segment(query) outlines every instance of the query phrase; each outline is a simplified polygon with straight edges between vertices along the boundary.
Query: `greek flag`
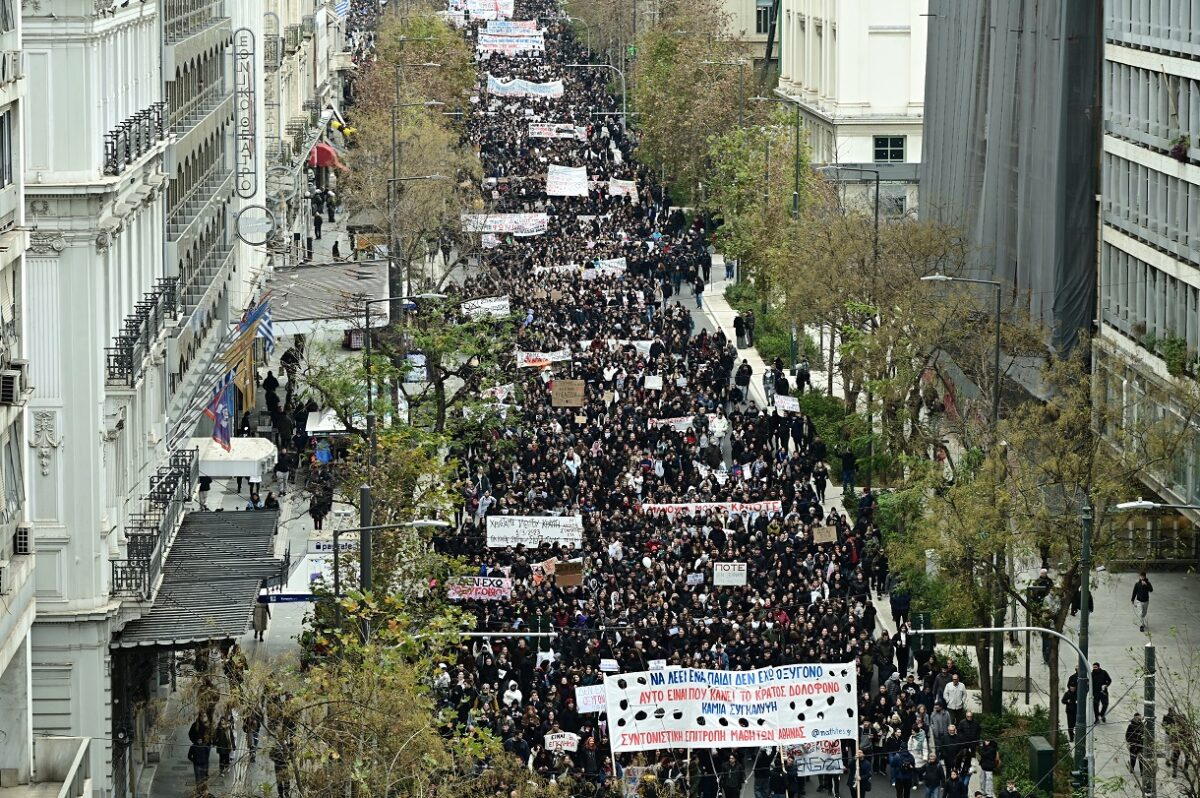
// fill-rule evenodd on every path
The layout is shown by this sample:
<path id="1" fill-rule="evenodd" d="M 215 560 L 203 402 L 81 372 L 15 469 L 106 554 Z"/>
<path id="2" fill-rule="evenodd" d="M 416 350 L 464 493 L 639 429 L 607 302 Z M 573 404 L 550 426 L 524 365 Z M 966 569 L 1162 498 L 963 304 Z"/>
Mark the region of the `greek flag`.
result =
<path id="1" fill-rule="evenodd" d="M 338 0 L 335 6 L 335 13 L 339 16 L 343 18 L 347 17 L 350 9 L 350 0 Z"/>
<path id="2" fill-rule="evenodd" d="M 257 337 L 264 339 L 268 354 L 274 351 L 275 345 L 275 338 L 271 316 L 269 298 L 264 298 L 258 305 L 248 310 L 244 315 L 239 325 L 239 332 L 246 332 L 255 322 L 259 322 L 257 329 Z"/>

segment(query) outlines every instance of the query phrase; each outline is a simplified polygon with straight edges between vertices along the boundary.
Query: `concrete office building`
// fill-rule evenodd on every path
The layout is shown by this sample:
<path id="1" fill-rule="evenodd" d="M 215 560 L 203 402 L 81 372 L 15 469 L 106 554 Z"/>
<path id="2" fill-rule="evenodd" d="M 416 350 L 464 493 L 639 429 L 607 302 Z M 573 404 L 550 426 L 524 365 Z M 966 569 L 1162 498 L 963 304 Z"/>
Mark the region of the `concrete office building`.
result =
<path id="1" fill-rule="evenodd" d="M 881 188 L 881 210 L 889 216 L 917 211 L 917 165 L 922 161 L 923 137 L 922 122 L 925 102 L 926 12 L 928 0 L 783 0 L 776 31 L 781 43 L 778 95 L 801 105 L 801 124 L 807 131 L 814 162 L 877 169 L 886 185 Z M 873 175 L 844 172 L 839 179 L 873 179 Z"/>
<path id="2" fill-rule="evenodd" d="M 1104 132 L 1101 159 L 1101 223 L 1098 284 L 1100 329 L 1095 345 L 1097 391 L 1108 401 L 1126 408 L 1130 423 L 1149 417 L 1174 416 L 1183 422 L 1179 396 L 1198 390 L 1200 339 L 1200 5 L 1192 0 L 1106 0 L 1104 23 Z M 1168 468 L 1146 470 L 1143 476 L 1148 486 L 1171 503 L 1200 504 L 1200 432 L 1198 428 L 1191 446 Z"/>

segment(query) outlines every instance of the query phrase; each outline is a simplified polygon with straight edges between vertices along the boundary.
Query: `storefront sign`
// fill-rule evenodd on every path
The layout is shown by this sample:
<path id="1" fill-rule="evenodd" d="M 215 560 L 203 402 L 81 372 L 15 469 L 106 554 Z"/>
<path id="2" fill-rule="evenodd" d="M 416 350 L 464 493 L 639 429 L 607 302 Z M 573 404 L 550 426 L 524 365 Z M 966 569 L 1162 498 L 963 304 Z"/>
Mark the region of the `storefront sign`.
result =
<path id="1" fill-rule="evenodd" d="M 235 128 L 235 189 L 238 196 L 244 199 L 253 199 L 258 192 L 257 175 L 256 124 L 255 109 L 256 95 L 255 72 L 255 36 L 249 28 L 240 28 L 234 32 L 233 40 L 234 60 Z"/>

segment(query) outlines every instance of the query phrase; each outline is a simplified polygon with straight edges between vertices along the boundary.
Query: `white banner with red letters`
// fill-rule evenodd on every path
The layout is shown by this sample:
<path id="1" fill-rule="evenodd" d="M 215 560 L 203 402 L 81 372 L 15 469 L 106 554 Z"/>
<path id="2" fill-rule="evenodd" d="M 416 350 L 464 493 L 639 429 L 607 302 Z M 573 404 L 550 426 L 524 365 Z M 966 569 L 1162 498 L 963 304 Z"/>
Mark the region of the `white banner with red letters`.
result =
<path id="1" fill-rule="evenodd" d="M 672 748 L 718 748 L 780 746 L 856 737 L 858 722 L 856 665 L 850 664 L 800 664 L 745 671 L 725 671 L 689 668 L 637 672 L 610 676 L 605 679 L 607 709 L 613 749 L 617 753 Z"/>
<path id="2" fill-rule="evenodd" d="M 461 600 L 466 599 L 490 601 L 511 599 L 513 586 L 511 579 L 494 577 L 476 577 L 455 577 L 447 580 L 447 598 L 454 600 Z"/>

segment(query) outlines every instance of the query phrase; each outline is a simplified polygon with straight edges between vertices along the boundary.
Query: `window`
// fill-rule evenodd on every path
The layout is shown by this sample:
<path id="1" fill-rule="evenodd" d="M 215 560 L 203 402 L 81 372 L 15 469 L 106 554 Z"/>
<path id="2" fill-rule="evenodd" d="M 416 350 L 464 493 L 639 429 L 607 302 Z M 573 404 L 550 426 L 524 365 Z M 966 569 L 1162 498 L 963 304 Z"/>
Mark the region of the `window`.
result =
<path id="1" fill-rule="evenodd" d="M 15 17 L 13 11 L 13 0 L 0 0 L 0 32 L 7 32 L 15 29 Z"/>
<path id="2" fill-rule="evenodd" d="M 905 148 L 906 136 L 874 136 L 874 163 L 899 163 L 905 161 Z"/>
<path id="3" fill-rule="evenodd" d="M 756 0 L 756 34 L 767 34 L 774 15 L 774 4 L 773 0 Z"/>
<path id="4" fill-rule="evenodd" d="M 13 184 L 14 163 L 14 143 L 12 127 L 13 112 L 11 108 L 0 114 L 0 189 Z"/>

